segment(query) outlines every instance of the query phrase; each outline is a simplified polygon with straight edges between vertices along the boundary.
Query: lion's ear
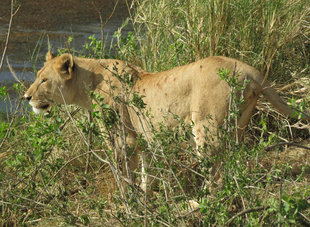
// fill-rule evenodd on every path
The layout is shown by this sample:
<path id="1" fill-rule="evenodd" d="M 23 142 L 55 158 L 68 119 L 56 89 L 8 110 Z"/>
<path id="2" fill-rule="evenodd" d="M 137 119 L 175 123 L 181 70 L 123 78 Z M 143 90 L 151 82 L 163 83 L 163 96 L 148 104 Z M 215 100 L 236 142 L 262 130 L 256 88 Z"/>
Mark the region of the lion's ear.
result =
<path id="1" fill-rule="evenodd" d="M 48 51 L 45 58 L 46 60 L 47 61 L 48 61 L 54 58 L 55 57 L 51 51 Z"/>
<path id="2" fill-rule="evenodd" d="M 56 70 L 59 74 L 61 76 L 66 80 L 71 79 L 74 68 L 74 63 L 73 56 L 70 54 L 64 54 L 59 57 L 58 58 L 56 62 L 55 68 Z"/>

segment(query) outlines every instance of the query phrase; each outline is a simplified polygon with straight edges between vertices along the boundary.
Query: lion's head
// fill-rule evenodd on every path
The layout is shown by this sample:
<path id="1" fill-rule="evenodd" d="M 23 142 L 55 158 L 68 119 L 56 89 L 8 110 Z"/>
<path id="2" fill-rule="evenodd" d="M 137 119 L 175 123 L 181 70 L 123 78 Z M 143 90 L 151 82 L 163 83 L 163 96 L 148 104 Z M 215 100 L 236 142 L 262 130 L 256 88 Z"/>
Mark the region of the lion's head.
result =
<path id="1" fill-rule="evenodd" d="M 69 89 L 70 85 L 72 82 L 72 76 L 74 69 L 74 63 L 72 55 L 68 54 L 64 54 L 55 58 L 52 53 L 48 52 L 46 56 L 46 61 L 42 69 L 38 71 L 36 78 L 34 82 L 27 91 L 24 96 L 29 102 L 32 107 L 34 112 L 37 113 L 47 112 L 52 104 L 55 102 L 58 103 L 71 103 L 73 97 L 72 90 L 73 89 Z"/>

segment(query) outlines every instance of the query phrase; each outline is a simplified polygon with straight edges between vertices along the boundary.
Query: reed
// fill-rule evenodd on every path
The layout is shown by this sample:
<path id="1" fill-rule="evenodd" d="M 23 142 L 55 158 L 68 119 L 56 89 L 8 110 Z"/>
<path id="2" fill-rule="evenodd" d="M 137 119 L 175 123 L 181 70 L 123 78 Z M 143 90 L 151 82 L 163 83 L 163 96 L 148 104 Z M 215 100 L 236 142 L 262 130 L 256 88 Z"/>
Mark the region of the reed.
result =
<path id="1" fill-rule="evenodd" d="M 164 0 L 148 1 L 134 0 L 133 4 L 136 9 L 131 18 L 134 30 L 134 35 L 139 48 L 129 50 L 127 46 L 122 46 L 122 53 L 126 53 L 130 60 L 142 65 L 146 69 L 153 71 L 164 70 L 209 56 L 218 55 L 223 55 L 239 59 L 250 64 L 263 72 L 268 76 L 271 71 L 273 75 L 280 75 L 286 78 L 290 77 L 288 70 L 280 66 L 287 63 L 290 59 L 295 59 L 295 63 L 301 65 L 309 64 L 309 52 L 306 48 L 309 42 L 310 27 L 309 23 L 310 13 L 310 2 L 303 0 L 277 0 L 273 1 L 263 0 L 234 0 L 230 1 L 224 0 Z"/>

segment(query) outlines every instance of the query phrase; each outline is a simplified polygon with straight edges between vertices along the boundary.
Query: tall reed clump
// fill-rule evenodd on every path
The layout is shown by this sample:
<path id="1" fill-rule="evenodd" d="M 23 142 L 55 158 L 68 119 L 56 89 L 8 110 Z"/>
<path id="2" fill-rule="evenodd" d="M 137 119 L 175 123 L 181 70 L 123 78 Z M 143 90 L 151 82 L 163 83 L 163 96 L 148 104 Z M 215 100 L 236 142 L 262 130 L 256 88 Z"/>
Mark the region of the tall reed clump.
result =
<path id="1" fill-rule="evenodd" d="M 132 61 L 142 65 L 145 69 L 159 71 L 206 57 L 216 55 L 224 55 L 245 61 L 268 75 L 272 67 L 272 74 L 284 76 L 286 80 L 290 73 L 284 66 L 288 60 L 293 59 L 295 64 L 304 66 L 309 64 L 309 52 L 307 48 L 309 44 L 310 24 L 310 2 L 305 0 L 277 0 L 273 1 L 263 0 L 235 0 L 231 1 L 215 0 L 163 0 L 149 1 L 133 0 L 135 11 L 131 16 L 135 37 L 131 37 L 127 48 L 122 45 L 121 54 L 127 56 Z M 140 48 L 130 49 L 133 43 Z"/>

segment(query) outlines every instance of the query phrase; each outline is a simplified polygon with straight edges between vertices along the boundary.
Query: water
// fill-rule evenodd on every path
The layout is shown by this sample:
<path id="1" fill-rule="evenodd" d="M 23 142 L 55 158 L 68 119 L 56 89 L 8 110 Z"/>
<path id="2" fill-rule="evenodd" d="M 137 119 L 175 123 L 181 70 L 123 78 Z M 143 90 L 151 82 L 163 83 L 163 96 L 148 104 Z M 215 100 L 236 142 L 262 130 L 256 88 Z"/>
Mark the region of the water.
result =
<path id="1" fill-rule="evenodd" d="M 71 46 L 78 50 L 87 42 L 90 35 L 95 35 L 96 38 L 101 39 L 100 19 L 99 14 L 101 14 L 104 22 L 107 20 L 113 10 L 116 0 L 28 0 L 26 1 L 20 0 L 21 6 L 13 19 L 13 23 L 6 57 L 19 78 L 29 84 L 35 79 L 34 68 L 38 69 L 43 65 L 48 46 L 47 47 L 48 40 L 52 45 L 54 52 L 58 48 L 66 48 L 66 43 L 69 36 L 74 38 Z M 128 15 L 128 9 L 125 0 L 120 0 L 113 15 L 104 28 L 104 34 L 105 40 L 108 44 L 113 34 L 121 25 L 123 21 Z M 10 15 L 10 10 L 11 0 L 0 0 L 0 49 L 1 59 L 7 33 Z M 6 63 L 6 58 L 3 67 L 0 73 L 0 85 L 10 87 L 15 81 Z M 10 111 L 11 105 L 6 102 L 0 101 L 0 111 Z"/>

